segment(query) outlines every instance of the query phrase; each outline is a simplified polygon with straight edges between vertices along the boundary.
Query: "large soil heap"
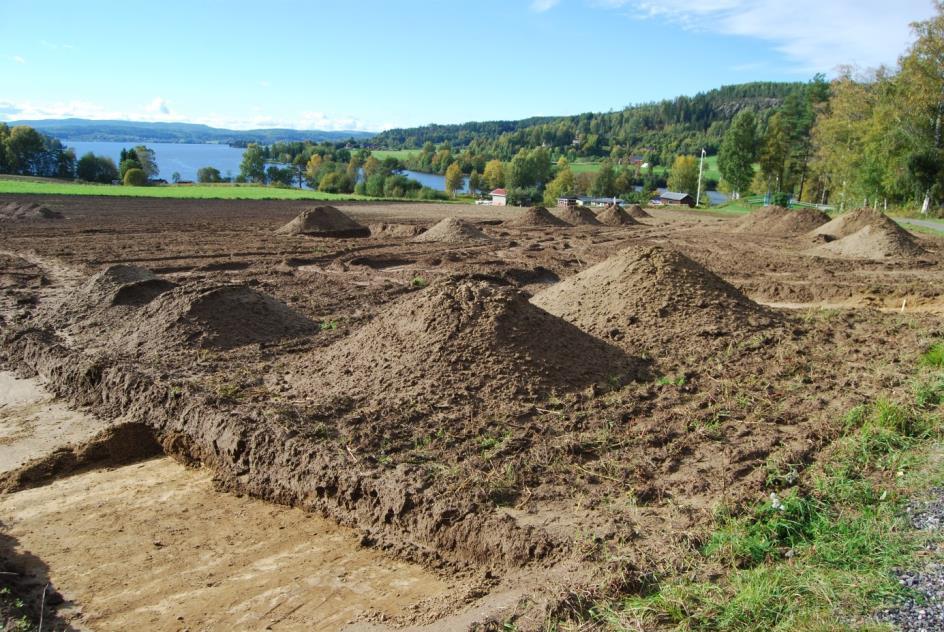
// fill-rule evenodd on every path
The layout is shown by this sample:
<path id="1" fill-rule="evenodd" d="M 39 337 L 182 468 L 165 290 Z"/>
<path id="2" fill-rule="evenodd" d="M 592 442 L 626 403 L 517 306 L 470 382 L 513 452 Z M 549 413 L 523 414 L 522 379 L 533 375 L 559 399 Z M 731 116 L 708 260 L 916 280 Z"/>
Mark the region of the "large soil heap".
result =
<path id="1" fill-rule="evenodd" d="M 815 209 L 797 209 L 793 210 L 778 206 L 767 206 L 753 212 L 738 220 L 733 232 L 759 234 L 777 237 L 791 237 L 801 235 L 817 228 L 829 222 L 829 217 L 824 213 Z"/>
<path id="2" fill-rule="evenodd" d="M 644 210 L 641 206 L 637 204 L 633 204 L 626 209 L 626 212 L 632 217 L 638 219 L 649 218 L 653 217 L 649 213 Z"/>
<path id="3" fill-rule="evenodd" d="M 560 219 L 574 226 L 581 225 L 588 225 L 601 226 L 602 224 L 590 210 L 581 206 L 567 206 L 569 207 L 559 208 L 555 211 L 554 215 Z"/>
<path id="4" fill-rule="evenodd" d="M 678 252 L 656 246 L 636 246 L 625 250 L 588 269 L 537 294 L 532 300 L 534 304 L 593 334 L 655 349 L 658 345 L 674 346 L 698 336 L 719 336 L 772 323 L 772 315 L 715 274 Z"/>
<path id="5" fill-rule="evenodd" d="M 473 241 L 491 241 L 490 237 L 474 226 L 460 219 L 449 217 L 442 220 L 423 233 L 412 239 L 413 243 L 435 242 L 458 243 Z"/>
<path id="6" fill-rule="evenodd" d="M 295 218 L 278 230 L 276 234 L 299 235 L 322 237 L 365 237 L 370 235 L 370 230 L 354 221 L 339 210 L 330 206 L 320 206 L 304 210 Z"/>
<path id="7" fill-rule="evenodd" d="M 31 220 L 64 219 L 62 214 L 35 203 L 21 203 L 11 202 L 0 207 L 0 222 L 7 221 L 24 221 Z"/>
<path id="8" fill-rule="evenodd" d="M 544 207 L 536 206 L 522 211 L 513 219 L 506 223 L 508 226 L 521 227 L 536 227 L 557 226 L 561 227 L 570 226 L 567 222 L 553 215 Z"/>
<path id="9" fill-rule="evenodd" d="M 848 212 L 821 226 L 812 232 L 812 236 L 821 238 L 825 237 L 829 241 L 810 250 L 810 254 L 880 260 L 888 258 L 903 258 L 919 256 L 925 252 L 916 244 L 912 235 L 902 228 L 893 220 L 880 211 L 870 208 L 862 208 Z"/>
<path id="10" fill-rule="evenodd" d="M 315 333 L 315 323 L 274 298 L 243 285 L 181 286 L 158 297 L 137 313 L 134 322 L 129 323 L 128 340 L 141 348 L 157 348 L 170 345 L 190 346 L 215 349 L 229 349 L 253 343 L 272 343 L 283 339 Z"/>
<path id="11" fill-rule="evenodd" d="M 636 225 L 640 224 L 619 205 L 609 205 L 596 216 L 596 219 L 603 224 L 610 226 L 619 226 Z"/>
<path id="12" fill-rule="evenodd" d="M 84 298 L 85 302 L 103 305 L 136 305 L 145 304 L 160 294 L 173 288 L 175 284 L 159 277 L 149 270 L 131 265 L 118 264 L 109 266 L 92 276 L 79 291 L 78 295 Z"/>
<path id="13" fill-rule="evenodd" d="M 615 375 L 625 376 L 635 370 L 625 354 L 529 303 L 525 296 L 516 290 L 479 281 L 449 279 L 398 302 L 357 333 L 326 350 L 316 361 L 323 368 L 317 381 L 300 387 L 318 397 L 326 391 L 337 399 L 359 398 L 370 404 L 437 404 L 449 407 L 469 400 L 494 402 L 497 407 L 510 398 L 532 398 L 581 389 Z"/>

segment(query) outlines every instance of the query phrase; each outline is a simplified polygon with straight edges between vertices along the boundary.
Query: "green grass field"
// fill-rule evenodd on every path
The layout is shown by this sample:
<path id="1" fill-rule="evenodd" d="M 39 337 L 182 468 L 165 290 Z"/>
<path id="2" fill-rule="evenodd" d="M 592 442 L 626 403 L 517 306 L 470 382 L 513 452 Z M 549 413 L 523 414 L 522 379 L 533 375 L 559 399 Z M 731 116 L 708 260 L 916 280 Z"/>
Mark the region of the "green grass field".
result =
<path id="1" fill-rule="evenodd" d="M 258 200 L 269 199 L 330 200 L 335 201 L 344 200 L 375 199 L 351 194 L 335 194 L 309 190 L 277 188 L 254 185 L 209 185 L 178 186 L 174 185 L 143 187 L 134 187 L 79 183 L 57 180 L 44 181 L 36 179 L 20 179 L 0 178 L 0 194 L 75 195 L 197 199 L 243 199 Z"/>
<path id="2" fill-rule="evenodd" d="M 705 160 L 705 164 L 704 179 L 709 179 L 720 180 L 721 176 L 717 164 L 717 156 L 708 156 Z M 597 161 L 591 162 L 579 162 L 571 163 L 571 169 L 575 174 L 582 173 L 595 173 L 599 170 L 601 162 Z M 666 166 L 653 166 L 653 172 L 657 175 L 664 175 L 667 170 Z"/>
<path id="3" fill-rule="evenodd" d="M 383 160 L 389 157 L 396 158 L 400 160 L 404 160 L 413 154 L 419 153 L 419 150 L 407 150 L 372 150 L 371 155 L 379 160 Z"/>

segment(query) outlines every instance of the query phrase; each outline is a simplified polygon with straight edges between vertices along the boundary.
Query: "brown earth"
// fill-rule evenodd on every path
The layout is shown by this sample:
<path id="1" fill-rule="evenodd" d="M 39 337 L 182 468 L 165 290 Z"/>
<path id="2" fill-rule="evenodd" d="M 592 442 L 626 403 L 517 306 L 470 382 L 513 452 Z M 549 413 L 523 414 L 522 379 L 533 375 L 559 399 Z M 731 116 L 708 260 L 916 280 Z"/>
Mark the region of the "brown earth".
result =
<path id="1" fill-rule="evenodd" d="M 639 223 L 619 205 L 609 205 L 596 215 L 596 219 L 603 224 L 610 226 L 616 226 L 637 225 Z"/>
<path id="2" fill-rule="evenodd" d="M 866 225 L 852 233 L 840 238 L 815 247 L 810 252 L 817 255 L 879 260 L 890 258 L 904 258 L 921 256 L 925 251 L 916 244 L 911 235 L 892 220 L 886 218 Z"/>
<path id="3" fill-rule="evenodd" d="M 10 202 L 0 206 L 0 222 L 9 221 L 42 220 L 49 220 L 64 219 L 62 214 L 51 210 L 39 204 L 30 202 Z"/>
<path id="4" fill-rule="evenodd" d="M 581 225 L 592 226 L 599 226 L 601 224 L 591 210 L 581 206 L 555 208 L 554 215 L 558 218 L 571 225 L 577 226 Z"/>
<path id="5" fill-rule="evenodd" d="M 360 223 L 430 224 L 450 216 L 478 223 L 490 241 L 410 243 L 403 237 L 284 239 L 273 231 L 299 213 L 298 203 L 62 198 L 40 200 L 70 218 L 61 222 L 20 222 L 0 232 L 3 325 L 2 360 L 19 370 L 39 374 L 60 397 L 105 419 L 144 423 L 168 453 L 211 470 L 220 487 L 315 512 L 357 530 L 366 546 L 421 564 L 453 582 L 462 598 L 437 602 L 397 621 L 462 629 L 492 619 L 530 630 L 586 597 L 633 593 L 654 573 L 678 571 L 722 504 L 735 507 L 769 496 L 768 465 L 776 461 L 803 467 L 831 442 L 841 417 L 853 406 L 880 395 L 907 395 L 916 357 L 941 330 L 944 298 L 943 240 L 916 236 L 924 257 L 878 261 L 810 256 L 808 241 L 732 232 L 736 221 L 701 212 L 653 209 L 645 224 L 631 227 L 513 227 L 514 209 L 474 206 L 346 204 L 338 207 Z M 195 317 L 184 324 L 189 335 L 169 335 L 160 353 L 134 353 L 111 341 L 121 330 L 106 314 L 164 331 L 154 305 L 232 285 L 271 297 L 318 327 L 297 337 L 234 346 L 201 344 L 213 327 Z M 114 299 L 121 289 L 104 291 L 91 320 L 62 306 L 94 285 L 88 279 L 110 265 L 137 266 L 174 285 L 144 304 Z M 563 321 L 525 303 L 556 305 Z M 150 276 L 135 271 L 130 283 L 150 283 Z M 254 328 L 254 310 L 241 317 Z"/>
<path id="6" fill-rule="evenodd" d="M 641 206 L 637 204 L 633 204 L 625 209 L 628 214 L 633 218 L 638 219 L 650 218 L 653 216 L 645 211 Z"/>
<path id="7" fill-rule="evenodd" d="M 760 234 L 775 237 L 789 237 L 798 236 L 814 230 L 830 221 L 829 216 L 817 209 L 789 209 L 778 206 L 768 206 L 752 212 L 736 223 L 735 232 Z"/>
<path id="8" fill-rule="evenodd" d="M 463 220 L 452 217 L 447 217 L 411 240 L 414 243 L 436 242 L 457 243 L 476 241 L 489 241 L 490 237 L 474 226 Z"/>
<path id="9" fill-rule="evenodd" d="M 290 222 L 276 231 L 278 234 L 332 237 L 357 237 L 370 235 L 370 231 L 353 220 L 334 207 L 328 206 L 319 206 L 312 208 L 306 209 Z"/>
<path id="10" fill-rule="evenodd" d="M 544 207 L 531 207 L 531 208 L 520 211 L 515 217 L 506 223 L 507 226 L 520 227 L 558 226 L 561 227 L 568 226 L 568 223 L 552 214 Z"/>

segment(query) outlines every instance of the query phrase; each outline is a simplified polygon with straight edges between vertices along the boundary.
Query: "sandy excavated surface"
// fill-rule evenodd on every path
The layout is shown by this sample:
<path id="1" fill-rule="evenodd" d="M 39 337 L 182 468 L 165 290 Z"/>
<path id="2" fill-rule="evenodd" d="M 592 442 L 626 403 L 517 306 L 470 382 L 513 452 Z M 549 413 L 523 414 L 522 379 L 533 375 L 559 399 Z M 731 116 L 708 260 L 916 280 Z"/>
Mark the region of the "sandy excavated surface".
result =
<path id="1" fill-rule="evenodd" d="M 290 504 L 348 525 L 373 549 L 420 563 L 455 582 L 448 598 L 432 600 L 400 622 L 477 621 L 523 614 L 534 624 L 569 595 L 603 595 L 655 572 L 671 572 L 684 557 L 681 545 L 707 528 L 718 505 L 766 499 L 769 462 L 808 463 L 835 434 L 835 424 L 850 408 L 877 395 L 908 394 L 911 364 L 940 328 L 944 305 L 943 240 L 913 236 L 923 254 L 878 260 L 811 255 L 814 237 L 734 232 L 739 220 L 695 212 L 652 209 L 634 226 L 514 226 L 519 209 L 444 205 L 342 205 L 340 210 L 371 230 L 367 238 L 286 237 L 275 233 L 305 206 L 290 203 L 46 198 L 42 203 L 67 217 L 59 222 L 11 224 L 0 236 L 0 307 L 4 321 L 3 361 L 52 378 L 56 393 L 109 419 L 123 416 L 146 425 L 167 452 L 210 469 L 221 488 Z M 413 236 L 452 215 L 487 235 L 490 241 L 410 242 Z M 146 268 L 160 279 L 125 282 L 109 293 L 90 291 L 89 278 L 112 263 Z M 221 311 L 239 317 L 239 337 L 227 343 L 214 321 Z M 211 296 L 221 288 L 239 288 L 225 310 L 187 298 Z"/>
<path id="2" fill-rule="evenodd" d="M 79 444 L 89 440 L 109 424 L 88 414 L 74 410 L 58 401 L 34 378 L 19 378 L 7 371 L 0 371 L 0 474 L 5 474 L 21 467 L 31 460 L 41 458 L 57 449 L 70 444 Z"/>
<path id="3" fill-rule="evenodd" d="M 190 470 L 170 459 L 161 458 L 134 465 L 78 475 L 38 488 L 0 497 L 0 512 L 5 534 L 48 565 L 48 576 L 71 606 L 60 615 L 83 630 L 311 630 L 336 631 L 363 615 L 397 617 L 408 613 L 426 598 L 443 596 L 450 586 L 418 567 L 389 559 L 381 553 L 359 547 L 355 533 L 304 512 L 214 491 L 208 471 Z"/>

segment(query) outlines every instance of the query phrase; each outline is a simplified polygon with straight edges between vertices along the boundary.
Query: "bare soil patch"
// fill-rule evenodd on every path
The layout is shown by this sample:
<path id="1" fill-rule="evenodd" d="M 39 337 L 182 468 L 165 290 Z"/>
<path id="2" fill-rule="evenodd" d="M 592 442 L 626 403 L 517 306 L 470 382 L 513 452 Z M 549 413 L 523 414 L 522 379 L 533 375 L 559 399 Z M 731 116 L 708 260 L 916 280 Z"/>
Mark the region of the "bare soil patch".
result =
<path id="1" fill-rule="evenodd" d="M 11 221 L 50 220 L 58 220 L 65 219 L 63 215 L 46 207 L 36 203 L 26 202 L 10 202 L 0 206 L 0 222 Z"/>
<path id="2" fill-rule="evenodd" d="M 343 211 L 362 224 L 428 225 L 450 216 L 478 225 L 492 240 L 410 242 L 408 236 L 380 228 L 371 239 L 324 237 L 288 239 L 274 232 L 299 213 L 297 204 L 54 198 L 41 202 L 68 215 L 69 222 L 10 222 L 0 234 L 3 326 L 0 362 L 43 377 L 55 394 L 108 420 L 143 422 L 166 452 L 210 470 L 221 488 L 297 507 L 353 528 L 369 549 L 420 563 L 456 581 L 448 598 L 425 604 L 399 621 L 413 623 L 509 621 L 527 630 L 593 597 L 637 592 L 653 574 L 683 570 L 688 545 L 696 546 L 719 506 L 734 507 L 768 498 L 771 462 L 805 468 L 835 436 L 836 422 L 852 407 L 878 395 L 909 393 L 913 361 L 940 332 L 944 306 L 944 241 L 919 235 L 922 258 L 867 259 L 810 257 L 808 240 L 732 231 L 735 221 L 707 213 L 656 209 L 644 224 L 600 230 L 510 225 L 515 209 L 446 205 L 343 205 Z M 305 319 L 297 332 L 277 318 L 264 329 L 291 333 L 271 340 L 239 332 L 286 310 Z M 241 288 L 231 302 L 209 302 L 220 288 Z M 242 314 L 240 324 L 214 318 L 229 310 Z M 135 339 L 130 324 L 146 333 Z"/>

